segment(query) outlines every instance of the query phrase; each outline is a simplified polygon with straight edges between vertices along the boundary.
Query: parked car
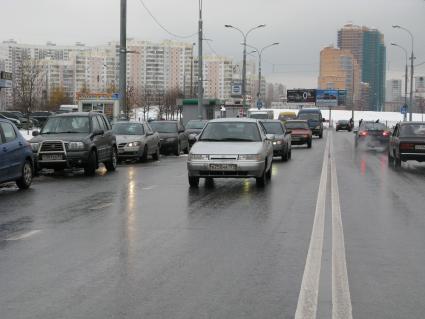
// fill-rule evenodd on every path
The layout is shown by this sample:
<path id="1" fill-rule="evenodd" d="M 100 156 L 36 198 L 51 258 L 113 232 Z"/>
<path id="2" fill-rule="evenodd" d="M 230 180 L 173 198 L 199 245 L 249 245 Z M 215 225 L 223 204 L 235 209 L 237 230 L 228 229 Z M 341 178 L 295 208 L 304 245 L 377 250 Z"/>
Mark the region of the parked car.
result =
<path id="1" fill-rule="evenodd" d="M 319 108 L 307 108 L 306 109 L 302 109 L 298 112 L 297 119 L 302 120 L 306 120 L 311 130 L 313 135 L 317 135 L 320 138 L 324 137 L 323 136 L 323 122 L 325 121 Z"/>
<path id="2" fill-rule="evenodd" d="M 66 168 L 84 168 L 85 175 L 94 175 L 99 163 L 104 163 L 107 170 L 112 171 L 116 170 L 117 160 L 117 149 L 116 138 L 112 131 L 112 128 L 107 119 L 104 115 L 96 112 L 76 112 L 56 115 L 49 117 L 41 131 L 33 131 L 34 138 L 30 141 L 35 156 L 38 169 L 47 168 L 58 170 L 62 170 Z"/>
<path id="3" fill-rule="evenodd" d="M 188 179 L 191 187 L 198 187 L 200 178 L 205 178 L 211 180 L 214 178 L 244 178 L 251 177 L 256 178 L 257 186 L 264 186 L 267 179 L 271 179 L 273 152 L 272 142 L 274 139 L 274 135 L 267 135 L 263 126 L 256 119 L 240 118 L 230 118 L 226 119 L 218 119 L 209 121 L 199 137 L 197 142 L 190 151 L 187 164 L 188 170 Z"/>
<path id="4" fill-rule="evenodd" d="M 151 127 L 154 131 L 158 132 L 160 137 L 161 153 L 167 154 L 172 152 L 177 156 L 179 156 L 182 150 L 186 154 L 188 154 L 190 146 L 189 145 L 188 135 L 185 131 L 184 126 L 178 121 L 153 121 L 149 123 Z"/>
<path id="5" fill-rule="evenodd" d="M 185 129 L 185 133 L 187 134 L 189 142 L 190 147 L 192 147 L 192 146 L 196 141 L 197 136 L 200 134 L 208 121 L 206 120 L 190 120 L 186 125 Z"/>
<path id="6" fill-rule="evenodd" d="M 53 113 L 48 111 L 35 111 L 37 112 L 33 112 L 30 114 L 30 118 L 34 121 L 34 123 L 37 127 L 42 128 L 44 124 L 45 124 L 47 120 Z"/>
<path id="7" fill-rule="evenodd" d="M 401 166 L 401 162 L 409 160 L 414 160 L 420 162 L 425 162 L 425 122 L 404 122 L 396 125 L 389 141 L 388 156 L 388 163 L 393 164 L 397 168 Z"/>
<path id="8" fill-rule="evenodd" d="M 360 145 L 373 149 L 379 147 L 377 148 L 387 147 L 389 142 L 389 138 L 391 133 L 384 123 L 379 123 L 371 121 L 362 121 L 358 129 L 354 130 L 355 136 L 355 145 L 356 147 Z"/>
<path id="9" fill-rule="evenodd" d="M 19 130 L 20 128 L 21 130 L 22 126 L 21 122 L 17 119 L 13 117 L 7 116 L 3 114 L 2 113 L 1 111 L 0 114 L 0 119 L 8 120 L 14 124 Z"/>
<path id="10" fill-rule="evenodd" d="M 290 120 L 285 123 L 285 126 L 287 130 L 291 130 L 291 144 L 294 145 L 300 145 L 307 144 L 307 147 L 310 148 L 312 147 L 312 132 L 306 120 Z"/>
<path id="11" fill-rule="evenodd" d="M 336 124 L 336 131 L 342 130 L 346 130 L 350 132 L 352 128 L 350 122 L 347 120 L 338 120 Z"/>
<path id="12" fill-rule="evenodd" d="M 158 160 L 160 152 L 160 141 L 159 134 L 153 131 L 147 122 L 118 122 L 113 125 L 113 133 L 115 134 L 118 147 L 118 159 L 137 159 L 141 161 L 146 161 L 150 154 L 154 160 Z"/>
<path id="13" fill-rule="evenodd" d="M 19 121 L 20 123 L 20 127 L 17 128 L 21 129 L 32 129 L 33 127 L 33 121 L 24 116 L 23 116 L 21 112 L 13 111 L 2 111 L 0 114 L 1 114 L 10 119 L 15 119 Z"/>
<path id="14" fill-rule="evenodd" d="M 20 133 L 16 126 L 11 121 L 1 118 L 0 119 L 0 183 L 15 181 L 17 185 L 20 189 L 26 189 L 30 187 L 33 177 L 34 168 L 33 155 L 31 146 Z"/>
<path id="15" fill-rule="evenodd" d="M 274 119 L 274 111 L 271 109 L 259 109 L 253 108 L 248 110 L 248 116 L 249 118 L 258 119 Z"/>
<path id="16" fill-rule="evenodd" d="M 275 136 L 272 142 L 273 146 L 273 155 L 281 157 L 283 161 L 288 161 L 291 157 L 291 135 L 292 131 L 285 128 L 280 120 L 262 120 L 260 121 L 266 130 L 266 134 L 271 134 Z"/>

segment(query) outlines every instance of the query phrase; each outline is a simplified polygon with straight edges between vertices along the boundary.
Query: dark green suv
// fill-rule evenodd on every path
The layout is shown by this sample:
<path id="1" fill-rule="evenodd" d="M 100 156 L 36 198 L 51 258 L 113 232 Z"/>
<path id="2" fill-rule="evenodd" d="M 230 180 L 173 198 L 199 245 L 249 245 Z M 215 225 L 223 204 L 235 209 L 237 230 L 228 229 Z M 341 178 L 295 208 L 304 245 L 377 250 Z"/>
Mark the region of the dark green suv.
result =
<path id="1" fill-rule="evenodd" d="M 84 168 L 85 175 L 94 175 L 99 163 L 104 163 L 107 170 L 112 171 L 116 170 L 117 160 L 117 150 L 116 139 L 111 126 L 106 117 L 102 114 L 95 112 L 78 112 L 50 116 L 40 132 L 34 131 L 33 134 L 34 138 L 30 141 L 34 154 L 37 169 L 48 168 L 58 170 L 62 170 L 66 168 Z"/>

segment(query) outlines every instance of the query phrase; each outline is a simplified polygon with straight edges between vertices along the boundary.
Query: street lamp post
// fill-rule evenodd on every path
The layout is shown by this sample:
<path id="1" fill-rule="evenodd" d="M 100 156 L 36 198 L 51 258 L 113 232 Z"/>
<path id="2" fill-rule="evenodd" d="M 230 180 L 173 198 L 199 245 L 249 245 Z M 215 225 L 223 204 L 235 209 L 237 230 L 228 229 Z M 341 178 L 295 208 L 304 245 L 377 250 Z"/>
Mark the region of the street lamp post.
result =
<path id="1" fill-rule="evenodd" d="M 261 103 L 261 82 L 262 64 L 262 55 L 263 51 L 273 46 L 280 45 L 278 44 L 280 43 L 276 42 L 259 49 L 258 49 L 255 47 L 250 45 L 246 45 L 256 50 L 253 52 L 257 52 L 258 54 L 259 61 L 258 62 L 259 67 L 258 74 L 258 85 L 257 98 Z"/>
<path id="2" fill-rule="evenodd" d="M 407 91 L 408 73 L 408 53 L 406 49 L 402 46 L 397 44 L 398 43 L 391 43 L 392 46 L 395 46 L 399 48 L 404 51 L 405 55 L 405 101 L 404 103 L 406 107 L 407 105 Z M 405 122 L 407 118 L 407 114 L 404 114 L 404 120 Z M 412 107 L 411 105 L 410 107 Z"/>
<path id="3" fill-rule="evenodd" d="M 252 28 L 245 33 L 240 29 L 231 25 L 226 24 L 225 27 L 234 29 L 238 31 L 242 34 L 243 38 L 243 47 L 244 45 L 243 54 L 243 58 L 242 79 L 242 89 L 243 103 L 243 107 L 246 108 L 246 57 L 247 53 L 246 52 L 247 42 L 247 38 L 250 33 L 251 32 L 256 29 L 262 28 L 266 26 L 265 24 L 262 24 Z"/>
<path id="4" fill-rule="evenodd" d="M 202 10 L 203 0 L 199 0 L 199 10 L 198 33 L 198 119 L 202 119 L 203 117 L 203 95 L 204 91 L 203 86 L 203 35 L 203 29 Z"/>
<path id="5" fill-rule="evenodd" d="M 412 121 L 413 101 L 413 87 L 414 67 L 414 58 L 415 60 L 414 53 L 414 38 L 412 33 L 407 29 L 399 25 L 394 25 L 391 27 L 398 29 L 404 30 L 405 31 L 410 35 L 411 41 L 411 69 L 410 90 L 410 94 L 409 101 L 410 99 L 410 104 L 409 121 Z"/>

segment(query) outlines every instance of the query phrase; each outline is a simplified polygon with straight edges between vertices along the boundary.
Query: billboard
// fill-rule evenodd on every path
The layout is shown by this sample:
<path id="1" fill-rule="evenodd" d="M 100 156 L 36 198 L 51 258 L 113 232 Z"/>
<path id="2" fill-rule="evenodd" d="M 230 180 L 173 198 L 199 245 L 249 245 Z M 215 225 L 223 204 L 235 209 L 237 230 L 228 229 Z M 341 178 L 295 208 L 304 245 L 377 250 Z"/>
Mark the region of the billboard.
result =
<path id="1" fill-rule="evenodd" d="M 316 90 L 314 89 L 296 89 L 294 90 L 287 90 L 287 103 L 298 103 L 302 104 L 307 103 L 313 103 L 313 105 L 316 101 Z"/>
<path id="2" fill-rule="evenodd" d="M 346 106 L 347 104 L 347 90 L 338 90 L 338 106 Z"/>
<path id="3" fill-rule="evenodd" d="M 1 71 L 0 74 L 0 88 L 12 88 L 12 73 L 7 72 L 3 71 Z"/>
<path id="4" fill-rule="evenodd" d="M 316 105 L 319 107 L 336 107 L 338 104 L 338 91 L 336 90 L 317 90 L 316 93 Z"/>

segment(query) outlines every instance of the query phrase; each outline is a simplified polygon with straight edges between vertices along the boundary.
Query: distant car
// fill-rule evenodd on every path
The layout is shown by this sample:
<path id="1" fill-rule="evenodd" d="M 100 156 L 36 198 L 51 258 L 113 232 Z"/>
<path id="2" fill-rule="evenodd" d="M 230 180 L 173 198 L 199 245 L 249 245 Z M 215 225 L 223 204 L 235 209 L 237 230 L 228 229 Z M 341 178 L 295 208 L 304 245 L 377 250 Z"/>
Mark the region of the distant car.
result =
<path id="1" fill-rule="evenodd" d="M 285 112 L 280 112 L 278 118 L 280 121 L 285 122 L 288 120 L 292 120 L 296 119 L 297 116 L 295 112 L 287 111 L 283 111 Z"/>
<path id="2" fill-rule="evenodd" d="M 300 145 L 307 144 L 307 147 L 310 148 L 312 147 L 312 132 L 306 120 L 290 120 L 285 123 L 285 126 L 287 130 L 291 130 L 291 141 L 292 145 Z"/>
<path id="3" fill-rule="evenodd" d="M 17 127 L 20 129 L 32 129 L 34 124 L 32 120 L 27 118 L 28 117 L 24 117 L 21 112 L 13 111 L 2 111 L 0 114 L 1 114 L 10 119 L 12 119 L 12 118 L 19 121 L 20 122 L 20 126 Z"/>
<path id="4" fill-rule="evenodd" d="M 344 130 L 351 131 L 351 125 L 349 121 L 347 120 L 338 120 L 336 124 L 336 131 Z"/>
<path id="5" fill-rule="evenodd" d="M 30 144 L 27 142 L 13 123 L 0 117 L 0 183 L 15 181 L 17 185 L 20 189 L 25 189 L 29 188 L 32 182 L 34 170 L 33 153 Z"/>
<path id="6" fill-rule="evenodd" d="M 302 120 L 306 120 L 311 130 L 313 135 L 317 135 L 320 138 L 324 137 L 323 136 L 323 124 L 324 120 L 321 113 L 320 109 L 316 108 L 304 108 L 306 109 L 302 109 L 298 112 L 297 119 Z"/>
<path id="7" fill-rule="evenodd" d="M 248 116 L 249 118 L 258 119 L 274 119 L 274 111 L 271 109 L 249 109 L 248 112 Z"/>
<path id="8" fill-rule="evenodd" d="M 199 178 L 205 178 L 211 180 L 214 178 L 246 178 L 251 177 L 256 178 L 256 182 L 258 186 L 264 186 L 267 179 L 271 178 L 273 154 L 273 149 L 272 142 L 275 136 L 266 134 L 264 127 L 255 119 L 239 118 L 229 118 L 227 119 L 218 119 L 209 121 L 199 137 L 197 142 L 192 148 L 189 154 L 187 165 L 188 171 L 188 179 L 191 187 L 197 187 L 199 184 Z"/>
<path id="9" fill-rule="evenodd" d="M 206 120 L 191 120 L 186 124 L 185 129 L 185 133 L 187 134 L 189 142 L 190 147 L 196 142 L 196 138 L 202 131 L 208 121 Z"/>
<path id="10" fill-rule="evenodd" d="M 30 117 L 31 119 L 35 120 L 34 123 L 37 127 L 42 128 L 44 124 L 45 124 L 47 120 L 53 113 L 48 111 L 38 111 L 30 113 Z"/>
<path id="11" fill-rule="evenodd" d="M 153 130 L 159 133 L 160 139 L 161 149 L 161 153 L 167 154 L 168 153 L 173 153 L 178 157 L 182 151 L 186 154 L 188 154 L 190 146 L 189 145 L 188 135 L 185 131 L 184 126 L 178 121 L 167 121 L 153 121 L 149 123 Z"/>
<path id="12" fill-rule="evenodd" d="M 270 134 L 274 135 L 273 144 L 273 155 L 281 157 L 283 161 L 288 161 L 291 157 L 291 135 L 292 131 L 285 128 L 280 120 L 262 120 L 260 121 L 266 130 L 266 134 Z"/>
<path id="13" fill-rule="evenodd" d="M 396 167 L 400 167 L 402 162 L 409 160 L 412 160 L 420 162 L 425 162 L 425 122 L 404 122 L 396 125 L 389 141 L 388 156 L 388 163 L 392 164 Z"/>
<path id="14" fill-rule="evenodd" d="M 355 145 L 356 147 L 360 145 L 366 147 L 370 149 L 378 148 L 387 147 L 389 142 L 389 138 L 391 133 L 384 123 L 375 122 L 371 121 L 363 121 L 359 126 L 358 130 L 355 130 Z"/>
<path id="15" fill-rule="evenodd" d="M 113 125 L 113 133 L 115 134 L 118 147 L 118 159 L 129 159 L 134 158 L 144 162 L 148 157 L 150 154 L 154 160 L 158 160 L 160 152 L 160 141 L 159 134 L 153 131 L 147 122 L 118 122 Z"/>
<path id="16" fill-rule="evenodd" d="M 93 176 L 100 163 L 104 163 L 107 170 L 112 171 L 116 170 L 117 160 L 117 149 L 116 138 L 112 131 L 112 128 L 107 119 L 104 115 L 96 112 L 76 112 L 50 116 L 40 132 L 33 131 L 34 138 L 30 140 L 31 145 L 35 156 L 38 169 L 47 168 L 58 170 L 62 170 L 68 168 L 84 168 L 85 175 Z"/>

